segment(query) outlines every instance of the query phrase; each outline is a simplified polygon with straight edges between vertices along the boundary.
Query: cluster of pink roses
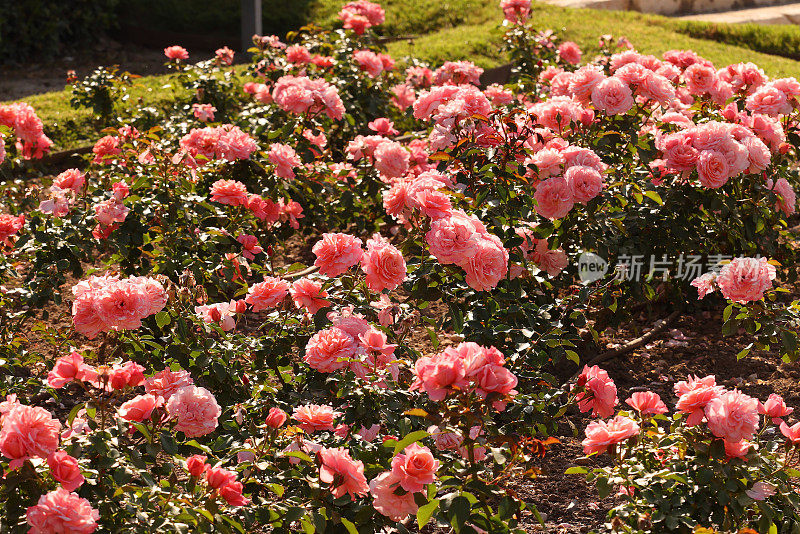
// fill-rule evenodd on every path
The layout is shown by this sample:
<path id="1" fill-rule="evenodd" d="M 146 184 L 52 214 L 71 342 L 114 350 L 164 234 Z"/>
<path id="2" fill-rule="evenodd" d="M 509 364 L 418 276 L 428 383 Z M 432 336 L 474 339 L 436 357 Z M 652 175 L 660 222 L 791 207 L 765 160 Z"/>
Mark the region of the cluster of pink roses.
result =
<path id="1" fill-rule="evenodd" d="M 355 51 L 353 54 L 353 58 L 360 69 L 368 74 L 372 78 L 376 78 L 380 76 L 383 71 L 390 71 L 394 69 L 395 62 L 389 55 L 381 53 L 377 54 L 367 49 Z"/>
<path id="2" fill-rule="evenodd" d="M 52 142 L 43 132 L 43 124 L 32 107 L 25 102 L 9 104 L 0 104 L 0 124 L 12 129 L 17 139 L 16 144 L 17 149 L 25 159 L 42 158 L 50 149 Z M 5 159 L 5 146 L 4 141 L 0 145 L 0 164 Z"/>
<path id="3" fill-rule="evenodd" d="M 180 139 L 180 147 L 192 158 L 186 162 L 191 166 L 195 166 L 199 157 L 201 166 L 206 161 L 218 160 L 234 161 L 238 159 L 249 159 L 252 153 L 258 149 L 258 143 L 237 126 L 227 124 L 222 126 L 193 129 Z"/>
<path id="4" fill-rule="evenodd" d="M 56 217 L 63 217 L 68 213 L 77 195 L 80 194 L 86 182 L 84 173 L 77 169 L 72 168 L 64 171 L 55 178 L 49 190 L 49 198 L 41 202 L 38 209 L 44 213 L 50 214 Z"/>
<path id="5" fill-rule="evenodd" d="M 501 0 L 500 6 L 504 13 L 505 19 L 512 24 L 524 24 L 528 19 L 530 15 L 531 0 Z"/>
<path id="6" fill-rule="evenodd" d="M 740 257 L 723 266 L 719 274 L 713 273 L 707 273 L 693 280 L 691 285 L 698 289 L 698 298 L 700 299 L 719 288 L 724 298 L 740 303 L 746 303 L 761 300 L 764 296 L 764 292 L 771 288 L 776 277 L 776 268 L 770 264 L 766 258 L 748 258 Z"/>
<path id="7" fill-rule="evenodd" d="M 47 378 L 47 384 L 55 389 L 59 389 L 74 381 L 85 383 L 109 391 L 120 390 L 141 385 L 144 381 L 144 367 L 132 361 L 128 361 L 111 367 L 107 366 L 101 366 L 97 367 L 87 364 L 79 353 L 73 351 L 69 355 L 58 358 L 55 363 Z"/>
<path id="8" fill-rule="evenodd" d="M 234 180 L 226 180 L 222 179 L 213 183 L 210 190 L 212 201 L 231 206 L 241 206 L 252 212 L 254 216 L 260 220 L 265 221 L 268 227 L 278 222 L 287 223 L 293 228 L 299 228 L 298 219 L 304 218 L 302 206 L 298 202 L 290 200 L 288 202 L 281 198 L 277 203 L 270 199 L 254 194 L 249 194 L 244 183 Z"/>
<path id="9" fill-rule="evenodd" d="M 428 138 L 430 150 L 443 150 L 452 146 L 456 141 L 459 128 L 469 132 L 474 131 L 479 133 L 492 130 L 483 123 L 476 124 L 466 120 L 474 115 L 487 116 L 492 112 L 492 106 L 489 100 L 480 89 L 471 84 L 459 85 L 453 85 L 447 84 L 434 87 L 428 91 L 423 91 L 413 103 L 414 117 L 420 120 L 433 120 L 434 126 Z M 435 83 L 441 83 L 435 78 Z"/>
<path id="10" fill-rule="evenodd" d="M 22 214 L 16 216 L 4 213 L 0 215 L 0 245 L 3 245 L 12 248 L 14 245 L 11 238 L 24 226 L 25 218 Z"/>
<path id="11" fill-rule="evenodd" d="M 337 15 L 343 23 L 344 28 L 351 29 L 358 35 L 362 34 L 371 27 L 383 24 L 385 20 L 385 13 L 383 9 L 379 4 L 371 2 L 367 0 L 358 0 L 346 3 Z"/>
<path id="12" fill-rule="evenodd" d="M 388 373 L 392 379 L 397 380 L 399 373 L 398 361 L 394 355 L 396 345 L 388 343 L 386 335 L 380 330 L 372 326 L 360 314 L 355 314 L 350 310 L 346 310 L 342 313 L 329 312 L 328 317 L 334 325 L 318 332 L 310 338 L 306 346 L 304 360 L 312 368 L 320 372 L 329 373 L 348 368 L 363 380 L 372 375 L 379 385 L 384 384 L 384 373 Z"/>
<path id="13" fill-rule="evenodd" d="M 75 330 L 92 339 L 102 332 L 140 328 L 142 319 L 161 311 L 168 301 L 165 289 L 158 280 L 148 277 L 131 277 L 123 280 L 116 276 L 92 276 L 76 284 L 72 289 L 75 300 L 72 306 L 73 322 Z"/>
<path id="14" fill-rule="evenodd" d="M 218 496 L 223 498 L 229 506 L 240 507 L 251 502 L 242 495 L 243 487 L 241 482 L 237 481 L 237 476 L 235 472 L 219 467 L 212 467 L 210 464 L 206 463 L 207 457 L 203 455 L 193 455 L 186 459 L 186 471 L 195 479 L 202 480 L 206 483 L 208 490 L 211 494 L 211 498 Z"/>
<path id="15" fill-rule="evenodd" d="M 464 342 L 454 347 L 448 347 L 442 352 L 430 357 L 422 357 L 416 361 L 414 369 L 415 380 L 409 389 L 425 391 L 432 400 L 441 401 L 449 395 L 458 391 L 473 392 L 481 398 L 488 398 L 491 394 L 494 408 L 498 410 L 505 409 L 507 399 L 516 395 L 517 377 L 505 367 L 505 356 L 495 347 L 484 347 L 472 342 Z"/>
<path id="16" fill-rule="evenodd" d="M 313 246 L 312 251 L 316 257 L 315 264 L 319 269 L 321 274 L 333 277 L 343 274 L 351 267 L 360 263 L 362 271 L 366 274 L 366 284 L 372 291 L 381 292 L 385 289 L 392 290 L 400 286 L 406 277 L 407 271 L 406 264 L 401 252 L 384 238 L 377 234 L 367 241 L 367 250 L 362 250 L 362 240 L 353 236 L 340 233 L 327 233 Z"/>
<path id="17" fill-rule="evenodd" d="M 311 79 L 306 76 L 296 76 L 286 75 L 277 80 L 272 92 L 272 99 L 282 110 L 296 114 L 310 113 L 315 115 L 324 112 L 330 119 L 337 120 L 343 117 L 345 110 L 344 105 L 335 86 L 322 79 Z"/>

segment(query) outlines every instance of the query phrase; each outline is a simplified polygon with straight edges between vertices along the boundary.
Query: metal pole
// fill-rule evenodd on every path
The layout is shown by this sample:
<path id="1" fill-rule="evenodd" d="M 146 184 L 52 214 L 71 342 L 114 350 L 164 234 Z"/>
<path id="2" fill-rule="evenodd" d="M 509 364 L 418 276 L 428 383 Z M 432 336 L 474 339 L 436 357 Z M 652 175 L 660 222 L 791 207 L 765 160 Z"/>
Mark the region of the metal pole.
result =
<path id="1" fill-rule="evenodd" d="M 241 0 L 241 50 L 245 51 L 252 46 L 252 38 L 254 34 L 262 35 L 262 11 L 261 0 Z"/>

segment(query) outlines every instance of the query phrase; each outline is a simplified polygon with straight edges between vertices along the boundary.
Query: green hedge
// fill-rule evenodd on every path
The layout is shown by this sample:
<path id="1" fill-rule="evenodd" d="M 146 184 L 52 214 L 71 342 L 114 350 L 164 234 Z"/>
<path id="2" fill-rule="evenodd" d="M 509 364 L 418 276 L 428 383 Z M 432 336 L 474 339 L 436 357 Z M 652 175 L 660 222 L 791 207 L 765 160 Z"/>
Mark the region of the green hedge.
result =
<path id="1" fill-rule="evenodd" d="M 93 44 L 99 35 L 114 27 L 117 19 L 118 0 L 7 0 L 0 9 L 0 63 L 20 63 L 33 58 L 52 58 Z"/>
<path id="2" fill-rule="evenodd" d="M 753 24 L 731 24 L 693 21 L 670 21 L 670 25 L 678 32 L 696 38 L 710 40 L 731 45 L 736 45 L 764 53 L 800 60 L 800 27 L 793 25 L 779 25 L 769 26 Z"/>

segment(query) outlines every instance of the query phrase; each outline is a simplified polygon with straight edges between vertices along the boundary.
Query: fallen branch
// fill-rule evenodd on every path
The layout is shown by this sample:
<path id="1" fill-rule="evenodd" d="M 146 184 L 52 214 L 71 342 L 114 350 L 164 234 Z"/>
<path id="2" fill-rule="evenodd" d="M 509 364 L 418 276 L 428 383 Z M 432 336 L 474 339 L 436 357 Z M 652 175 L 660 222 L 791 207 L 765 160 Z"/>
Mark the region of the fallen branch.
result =
<path id="1" fill-rule="evenodd" d="M 302 277 L 317 271 L 319 267 L 315 266 L 312 266 L 308 268 L 301 271 L 289 273 L 281 277 L 283 278 L 297 278 Z"/>
<path id="2" fill-rule="evenodd" d="M 631 341 L 625 345 L 617 349 L 611 350 L 596 356 L 589 361 L 586 365 L 591 366 L 607 361 L 627 353 L 646 344 L 656 336 L 661 333 L 664 329 L 678 317 L 680 310 L 676 310 L 666 317 L 655 322 L 653 328 L 641 336 Z M 574 379 L 581 373 L 580 368 L 577 373 L 571 378 Z"/>

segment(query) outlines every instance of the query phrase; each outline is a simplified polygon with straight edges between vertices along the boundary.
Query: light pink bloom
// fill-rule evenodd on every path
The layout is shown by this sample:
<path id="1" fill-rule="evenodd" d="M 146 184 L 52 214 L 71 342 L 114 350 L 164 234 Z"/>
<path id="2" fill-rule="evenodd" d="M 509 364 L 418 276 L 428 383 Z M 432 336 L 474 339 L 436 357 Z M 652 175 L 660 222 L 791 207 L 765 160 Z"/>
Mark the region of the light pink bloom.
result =
<path id="1" fill-rule="evenodd" d="M 688 415 L 686 426 L 693 426 L 698 424 L 705 418 L 705 408 L 708 403 L 719 396 L 724 392 L 724 388 L 716 385 L 714 374 L 703 378 L 699 378 L 695 376 L 690 376 L 688 381 L 681 381 L 675 384 L 674 390 L 679 399 L 675 409 Z"/>
<path id="2" fill-rule="evenodd" d="M 391 179 L 402 177 L 407 172 L 410 159 L 410 153 L 399 143 L 387 140 L 380 143 L 374 151 L 375 165 L 376 169 L 380 172 L 383 177 Z"/>
<path id="3" fill-rule="evenodd" d="M 403 521 L 410 515 L 416 514 L 418 507 L 415 502 L 413 493 L 407 492 L 402 495 L 398 495 L 396 491 L 401 480 L 400 476 L 391 471 L 387 471 L 380 474 L 369 483 L 370 493 L 373 498 L 373 505 L 376 511 L 386 516 L 393 521 Z"/>
<path id="4" fill-rule="evenodd" d="M 703 299 L 707 295 L 715 291 L 716 287 L 715 283 L 717 277 L 716 273 L 710 272 L 711 273 L 706 273 L 694 279 L 690 285 L 697 288 L 698 294 L 698 299 Z"/>
<path id="5" fill-rule="evenodd" d="M 566 170 L 564 177 L 568 184 L 574 202 L 581 203 L 586 203 L 598 196 L 605 186 L 603 178 L 599 172 L 592 167 L 580 166 L 572 166 Z"/>
<path id="6" fill-rule="evenodd" d="M 118 410 L 120 417 L 125 420 L 131 422 L 141 422 L 150 419 L 153 410 L 163 404 L 163 399 L 150 394 L 140 395 L 122 404 Z"/>
<path id="7" fill-rule="evenodd" d="M 576 65 L 580 62 L 582 53 L 579 47 L 575 42 L 567 41 L 558 46 L 558 54 L 561 59 L 569 64 Z"/>
<path id="8" fill-rule="evenodd" d="M 174 371 L 166 368 L 152 376 L 145 379 L 144 386 L 146 392 L 155 396 L 161 397 L 166 401 L 181 388 L 193 384 L 193 380 L 191 376 L 187 371 L 182 370 Z"/>
<path id="9" fill-rule="evenodd" d="M 245 301 L 252 306 L 252 311 L 256 312 L 275 307 L 279 305 L 289 293 L 289 285 L 286 281 L 273 277 L 265 277 L 263 282 L 257 283 L 250 287 Z"/>
<path id="10" fill-rule="evenodd" d="M 552 220 L 561 218 L 567 215 L 572 208 L 574 204 L 572 193 L 569 183 L 562 177 L 551 177 L 537 185 L 534 195 L 536 202 L 535 210 L 542 216 Z"/>
<path id="11" fill-rule="evenodd" d="M 583 412 L 591 411 L 593 416 L 610 417 L 614 412 L 614 406 L 618 405 L 617 389 L 615 384 L 606 371 L 595 365 L 591 367 L 585 366 L 578 378 L 577 385 L 583 387 L 586 391 L 579 392 L 576 397 L 580 411 Z"/>
<path id="12" fill-rule="evenodd" d="M 790 426 L 784 422 L 780 422 L 780 428 L 781 432 L 794 446 L 800 444 L 800 422 Z"/>
<path id="13" fill-rule="evenodd" d="M 793 413 L 794 409 L 787 406 L 783 398 L 780 395 L 772 393 L 764 404 L 759 404 L 758 410 L 760 414 L 763 414 L 771 418 L 773 424 L 779 424 L 783 423 L 782 418 Z"/>
<path id="14" fill-rule="evenodd" d="M 342 274 L 360 261 L 363 253 L 361 240 L 353 236 L 341 233 L 327 233 L 313 246 L 312 251 L 316 256 L 315 265 L 319 267 L 320 273 L 332 277 Z"/>
<path id="15" fill-rule="evenodd" d="M 55 480 L 59 482 L 64 489 L 68 491 L 73 491 L 79 487 L 84 483 L 85 478 L 80 471 L 79 465 L 77 460 L 64 451 L 56 451 L 47 458 L 47 463 L 52 475 Z"/>
<path id="16" fill-rule="evenodd" d="M 198 120 L 202 122 L 214 121 L 215 116 L 214 114 L 217 110 L 213 105 L 209 104 L 202 104 L 196 103 L 192 105 L 193 114 Z"/>
<path id="17" fill-rule="evenodd" d="M 171 396 L 166 406 L 167 412 L 171 419 L 176 420 L 175 430 L 184 432 L 187 437 L 196 437 L 208 434 L 216 429 L 221 410 L 213 395 L 204 388 L 190 385 L 183 387 Z"/>
<path id="18" fill-rule="evenodd" d="M 211 200 L 224 204 L 234 206 L 240 206 L 245 204 L 248 199 L 248 195 L 246 187 L 243 183 L 233 180 L 219 180 L 213 183 L 210 190 L 211 196 Z"/>
<path id="19" fill-rule="evenodd" d="M 736 258 L 722 268 L 716 281 L 724 297 L 739 303 L 745 303 L 760 300 L 764 297 L 764 292 L 772 287 L 772 282 L 776 276 L 776 268 L 767 262 L 767 258 Z"/>
<path id="20" fill-rule="evenodd" d="M 334 431 L 333 422 L 341 413 L 334 410 L 330 405 L 322 405 L 308 404 L 310 405 L 299 406 L 294 408 L 292 418 L 296 420 L 304 431 L 310 433 L 321 431 Z"/>
<path id="21" fill-rule="evenodd" d="M 298 308 L 305 308 L 310 314 L 315 314 L 321 309 L 330 306 L 330 301 L 326 299 L 329 295 L 320 282 L 307 278 L 301 278 L 292 283 L 290 291 L 295 304 Z"/>
<path id="22" fill-rule="evenodd" d="M 377 233 L 373 238 L 367 241 L 367 247 L 361 258 L 361 267 L 366 276 L 366 284 L 372 291 L 380 292 L 385 289 L 393 290 L 400 286 L 406 278 L 406 263 L 401 252 Z"/>
<path id="23" fill-rule="evenodd" d="M 71 190 L 78 195 L 83 188 L 85 183 L 85 174 L 76 169 L 69 169 L 59 174 L 53 181 L 52 185 L 60 189 Z"/>
<path id="24" fill-rule="evenodd" d="M 709 428 L 714 435 L 734 443 L 750 438 L 759 426 L 758 409 L 758 400 L 736 390 L 725 392 L 710 401 L 705 408 L 705 413 Z"/>
<path id="25" fill-rule="evenodd" d="M 426 447 L 413 443 L 405 448 L 403 453 L 396 455 L 392 460 L 391 464 L 392 468 L 391 473 L 398 477 L 400 485 L 403 489 L 411 493 L 423 491 L 426 485 L 434 482 L 439 465 L 439 461 L 435 459 L 430 450 Z"/>
<path id="26" fill-rule="evenodd" d="M 656 415 L 665 413 L 668 411 L 666 405 L 656 393 L 647 391 L 649 392 L 634 392 L 631 397 L 625 401 L 629 405 L 642 415 L 652 414 Z"/>
<path id="27" fill-rule="evenodd" d="M 634 104 L 633 96 L 629 86 L 619 78 L 613 77 L 609 77 L 599 82 L 592 90 L 591 99 L 595 107 L 609 115 L 614 115 L 623 114 L 630 110 Z"/>
<path id="28" fill-rule="evenodd" d="M 11 460 L 10 468 L 15 469 L 27 459 L 33 457 L 46 458 L 58 448 L 61 425 L 59 421 L 53 418 L 49 412 L 43 408 L 23 405 L 17 405 L 4 415 L 0 433 L 0 454 Z"/>
<path id="29" fill-rule="evenodd" d="M 322 448 L 318 454 L 321 462 L 320 471 L 320 481 L 327 484 L 340 484 L 331 488 L 331 492 L 336 499 L 346 494 L 350 495 L 351 499 L 365 495 L 370 491 L 365 477 L 363 462 L 353 460 L 348 450 L 344 448 Z"/>
<path id="30" fill-rule="evenodd" d="M 509 255 L 499 238 L 491 234 L 481 234 L 475 243 L 475 254 L 458 264 L 466 271 L 466 283 L 473 289 L 477 291 L 485 291 L 495 288 L 500 281 L 507 275 Z"/>
<path id="31" fill-rule="evenodd" d="M 306 346 L 304 360 L 310 367 L 320 372 L 329 373 L 347 367 L 355 355 L 358 348 L 357 340 L 352 335 L 337 327 L 332 327 L 316 333 L 309 340 Z"/>
<path id="32" fill-rule="evenodd" d="M 265 423 L 272 428 L 276 429 L 282 426 L 286 421 L 288 416 L 286 412 L 281 409 L 276 407 L 272 407 L 269 411 Z"/>
<path id="33" fill-rule="evenodd" d="M 756 501 L 762 501 L 770 497 L 776 493 L 776 486 L 772 484 L 762 481 L 756 481 L 750 489 L 745 492 L 749 497 Z"/>
<path id="34" fill-rule="evenodd" d="M 28 534 L 89 534 L 95 531 L 98 526 L 99 512 L 91 507 L 91 502 L 67 490 L 62 487 L 41 496 L 36 505 L 28 508 L 26 514 L 27 524 L 31 527 Z"/>
<path id="35" fill-rule="evenodd" d="M 180 46 L 174 45 L 176 46 L 171 46 L 164 49 L 164 53 L 166 57 L 172 60 L 186 60 L 190 57 L 186 49 Z"/>
<path id="36" fill-rule="evenodd" d="M 295 175 L 293 168 L 301 166 L 302 162 L 292 147 L 285 144 L 275 143 L 270 146 L 267 155 L 271 163 L 276 166 L 275 173 L 280 177 L 286 179 L 293 179 Z"/>
<path id="37" fill-rule="evenodd" d="M 590 423 L 585 430 L 586 437 L 582 442 L 584 454 L 601 453 L 607 451 L 609 447 L 622 442 L 638 434 L 640 430 L 639 425 L 631 419 L 623 416 L 617 416 L 607 421 L 595 421 Z"/>

